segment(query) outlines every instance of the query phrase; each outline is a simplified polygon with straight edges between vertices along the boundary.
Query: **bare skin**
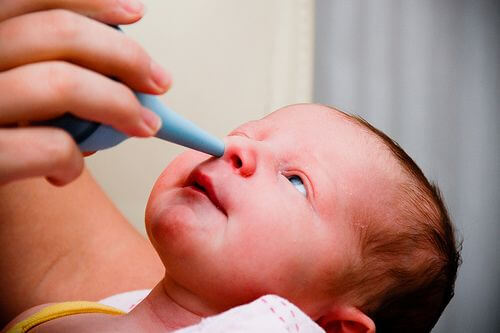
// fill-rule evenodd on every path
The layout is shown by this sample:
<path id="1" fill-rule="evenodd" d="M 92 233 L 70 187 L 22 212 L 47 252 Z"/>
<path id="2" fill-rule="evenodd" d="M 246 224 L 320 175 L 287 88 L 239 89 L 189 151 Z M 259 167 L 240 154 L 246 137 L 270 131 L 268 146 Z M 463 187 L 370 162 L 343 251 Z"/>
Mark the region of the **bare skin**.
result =
<path id="1" fill-rule="evenodd" d="M 361 205 L 377 206 L 391 199 L 391 174 L 387 159 L 374 159 L 370 153 L 377 143 L 361 130 L 327 108 L 315 105 L 295 105 L 280 110 L 261 120 L 243 125 L 226 138 L 226 152 L 219 160 L 188 151 L 171 163 L 155 185 L 146 212 L 148 234 L 166 269 L 164 278 L 147 298 L 128 314 L 116 317 L 101 315 L 81 315 L 62 318 L 41 325 L 38 332 L 79 331 L 129 331 L 165 332 L 197 323 L 200 319 L 251 301 L 265 294 L 277 294 L 290 300 L 329 332 L 375 332 L 374 322 L 357 307 L 362 297 L 346 296 L 341 289 L 332 294 L 332 279 L 356 258 L 357 240 L 349 213 Z M 290 180 L 299 174 L 305 189 Z M 32 310 L 16 318 L 16 322 L 27 316 Z"/>
<path id="2" fill-rule="evenodd" d="M 44 303 L 68 300 L 97 300 L 119 292 L 136 289 L 151 288 L 162 278 L 164 270 L 150 243 L 135 230 L 108 199 L 87 171 L 74 182 L 63 188 L 54 187 L 41 178 L 16 182 L 0 187 L 0 242 L 2 246 L 2 259 L 0 263 L 0 289 L 2 326 L 16 315 L 33 306 Z"/>
<path id="3" fill-rule="evenodd" d="M 146 300 L 142 302 L 127 315 L 119 316 L 113 316 L 101 314 L 88 314 L 74 315 L 53 320 L 36 327 L 32 331 L 39 333 L 49 332 L 53 333 L 78 332 L 169 332 L 197 323 L 201 320 L 201 316 L 195 314 L 181 307 L 175 302 L 169 298 L 165 298 L 165 293 L 160 283 L 149 295 Z M 16 322 L 21 320 L 40 310 L 50 304 L 44 304 L 33 308 L 23 313 L 13 321 Z M 10 325 L 1 332 L 6 331 Z"/>

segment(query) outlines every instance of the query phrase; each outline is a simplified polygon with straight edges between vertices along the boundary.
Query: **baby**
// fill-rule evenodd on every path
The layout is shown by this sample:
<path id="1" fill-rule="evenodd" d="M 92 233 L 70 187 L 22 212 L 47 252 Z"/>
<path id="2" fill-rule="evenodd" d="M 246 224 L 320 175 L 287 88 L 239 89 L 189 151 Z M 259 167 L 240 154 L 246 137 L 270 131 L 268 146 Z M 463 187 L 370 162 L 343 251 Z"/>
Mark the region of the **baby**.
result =
<path id="1" fill-rule="evenodd" d="M 101 314 L 69 316 L 41 325 L 39 332 L 80 330 L 85 331 L 160 331 L 196 324 L 202 318 L 254 300 L 265 294 L 275 294 L 285 298 L 296 305 L 328 332 L 421 332 L 430 331 L 453 295 L 454 283 L 460 259 L 452 225 L 438 189 L 429 183 L 419 168 L 395 142 L 363 120 L 322 105 L 303 104 L 285 107 L 260 120 L 246 123 L 226 136 L 226 150 L 223 157 L 215 158 L 193 151 L 183 153 L 171 163 L 158 179 L 152 191 L 146 210 L 147 233 L 166 269 L 164 278 L 144 301 L 128 314 L 116 317 Z M 32 311 L 16 319 L 25 318 Z"/>

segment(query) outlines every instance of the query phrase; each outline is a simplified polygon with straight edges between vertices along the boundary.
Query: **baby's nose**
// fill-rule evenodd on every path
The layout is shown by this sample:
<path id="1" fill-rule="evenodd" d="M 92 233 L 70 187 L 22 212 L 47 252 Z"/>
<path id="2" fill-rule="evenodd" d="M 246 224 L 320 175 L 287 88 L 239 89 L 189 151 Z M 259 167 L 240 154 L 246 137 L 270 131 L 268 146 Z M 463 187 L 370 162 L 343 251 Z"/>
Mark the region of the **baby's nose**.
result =
<path id="1" fill-rule="evenodd" d="M 226 141 L 226 149 L 222 159 L 226 160 L 230 165 L 234 171 L 238 172 L 241 176 L 248 177 L 255 173 L 256 167 L 256 150 L 252 141 L 246 138 L 233 136 L 234 137 L 228 137 Z"/>

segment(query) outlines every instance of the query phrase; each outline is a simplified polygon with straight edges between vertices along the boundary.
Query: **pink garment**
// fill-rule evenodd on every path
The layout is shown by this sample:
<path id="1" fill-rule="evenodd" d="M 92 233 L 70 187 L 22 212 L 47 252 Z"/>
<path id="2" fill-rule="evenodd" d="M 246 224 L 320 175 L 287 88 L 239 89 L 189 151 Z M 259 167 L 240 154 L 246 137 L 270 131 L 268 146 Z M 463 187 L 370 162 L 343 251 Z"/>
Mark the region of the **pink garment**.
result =
<path id="1" fill-rule="evenodd" d="M 250 303 L 236 307 L 217 315 L 203 319 L 199 324 L 175 331 L 178 333 L 219 333 L 226 332 L 239 333 L 262 332 L 274 332 L 278 333 L 293 332 L 320 333 L 326 332 L 310 318 L 298 308 L 287 300 L 275 295 L 266 295 Z"/>
<path id="2" fill-rule="evenodd" d="M 292 332 L 315 333 L 325 333 L 325 331 L 303 312 L 293 304 L 285 299 L 275 295 L 265 295 L 250 303 L 233 308 L 217 315 L 205 318 L 200 323 L 175 331 L 179 333 L 219 333 L 226 332 L 239 333 L 262 332 Z M 100 301 L 99 302 L 122 310 L 128 312 L 147 296 L 151 290 L 137 290 L 111 296 Z"/>

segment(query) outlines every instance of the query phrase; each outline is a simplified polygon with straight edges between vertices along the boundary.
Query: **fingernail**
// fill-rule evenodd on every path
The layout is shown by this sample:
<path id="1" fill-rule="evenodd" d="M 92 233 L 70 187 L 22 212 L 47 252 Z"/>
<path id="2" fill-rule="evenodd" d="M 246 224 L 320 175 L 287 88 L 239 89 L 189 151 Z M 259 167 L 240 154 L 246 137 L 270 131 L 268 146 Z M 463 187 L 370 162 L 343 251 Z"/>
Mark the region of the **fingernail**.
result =
<path id="1" fill-rule="evenodd" d="M 162 121 L 160 117 L 156 114 L 148 109 L 144 108 L 143 107 L 143 111 L 141 113 L 142 119 L 145 126 L 148 134 L 153 135 L 159 130 L 162 124 Z"/>
<path id="2" fill-rule="evenodd" d="M 144 9 L 144 6 L 141 1 L 137 0 L 120 0 L 121 5 L 124 10 L 133 15 L 142 14 Z"/>
<path id="3" fill-rule="evenodd" d="M 152 60 L 151 61 L 150 65 L 151 77 L 152 79 L 155 84 L 158 88 L 162 90 L 167 89 L 171 81 L 169 75 L 165 72 L 161 66 Z"/>

